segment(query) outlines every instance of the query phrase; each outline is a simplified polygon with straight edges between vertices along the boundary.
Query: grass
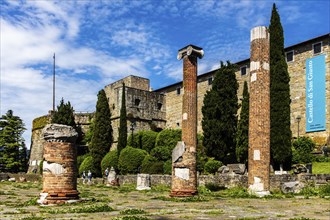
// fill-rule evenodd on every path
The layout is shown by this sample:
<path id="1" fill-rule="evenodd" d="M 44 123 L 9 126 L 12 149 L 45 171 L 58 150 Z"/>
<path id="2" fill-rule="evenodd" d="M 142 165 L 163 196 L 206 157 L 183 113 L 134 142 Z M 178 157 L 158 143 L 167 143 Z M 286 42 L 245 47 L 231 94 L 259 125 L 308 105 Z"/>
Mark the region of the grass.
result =
<path id="1" fill-rule="evenodd" d="M 330 174 L 330 162 L 313 162 L 312 165 L 312 173 L 315 174 Z"/>

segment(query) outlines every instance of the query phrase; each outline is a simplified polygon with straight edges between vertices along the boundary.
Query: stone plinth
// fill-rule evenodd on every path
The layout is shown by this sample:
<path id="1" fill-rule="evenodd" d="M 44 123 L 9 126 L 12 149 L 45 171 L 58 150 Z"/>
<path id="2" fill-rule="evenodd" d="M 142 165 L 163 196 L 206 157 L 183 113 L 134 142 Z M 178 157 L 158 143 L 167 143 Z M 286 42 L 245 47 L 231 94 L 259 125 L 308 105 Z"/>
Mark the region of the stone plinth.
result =
<path id="1" fill-rule="evenodd" d="M 172 185 L 171 196 L 192 196 L 197 194 L 196 154 L 197 138 L 197 57 L 202 58 L 204 53 L 202 49 L 193 45 L 189 45 L 181 49 L 178 54 L 178 59 L 183 59 L 183 87 L 184 91 L 182 109 L 182 142 L 178 142 L 178 143 L 172 154 Z"/>
<path id="2" fill-rule="evenodd" d="M 137 188 L 135 189 L 140 190 L 148 190 L 152 189 L 150 187 L 150 175 L 148 174 L 138 174 L 137 177 Z"/>
<path id="3" fill-rule="evenodd" d="M 248 171 L 248 183 L 250 192 L 255 193 L 262 196 L 269 193 L 270 158 L 270 83 L 269 60 L 269 33 L 266 27 L 256 27 L 251 30 L 251 43 L 250 76 L 250 96 L 249 100 L 250 104 L 249 109 L 249 134 Z"/>
<path id="4" fill-rule="evenodd" d="M 74 144 L 78 135 L 76 131 L 72 127 L 63 125 L 52 124 L 46 126 L 43 131 L 45 140 L 47 141 L 44 145 L 43 179 L 43 188 L 40 199 L 38 202 L 44 204 L 62 204 L 69 200 L 74 200 L 78 199 L 79 192 L 77 190 L 77 170 L 76 166 L 77 162 L 77 156 L 75 144 Z"/>

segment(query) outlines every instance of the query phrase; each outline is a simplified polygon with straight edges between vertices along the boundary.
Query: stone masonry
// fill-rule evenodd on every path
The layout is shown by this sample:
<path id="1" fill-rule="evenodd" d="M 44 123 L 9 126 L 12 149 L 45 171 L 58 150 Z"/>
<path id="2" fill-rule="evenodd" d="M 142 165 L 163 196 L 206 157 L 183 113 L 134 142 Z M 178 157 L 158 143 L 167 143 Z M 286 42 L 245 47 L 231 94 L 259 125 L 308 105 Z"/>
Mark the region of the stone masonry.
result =
<path id="1" fill-rule="evenodd" d="M 64 125 L 54 124 L 48 124 L 43 130 L 43 135 L 45 140 L 44 149 L 43 176 L 43 188 L 39 202 L 42 204 L 61 204 L 66 202 L 69 200 L 74 200 L 78 199 L 79 192 L 77 190 L 77 159 L 75 143 L 78 136 L 78 134 L 72 127 Z"/>
<path id="2" fill-rule="evenodd" d="M 182 142 L 178 142 L 178 143 L 172 154 L 172 185 L 171 196 L 192 196 L 197 194 L 196 154 L 197 142 L 197 57 L 202 58 L 204 53 L 202 49 L 193 45 L 189 45 L 179 50 L 178 59 L 183 59 L 183 86 L 184 88 L 182 114 Z"/>
<path id="3" fill-rule="evenodd" d="M 250 96 L 249 100 L 250 104 L 249 109 L 249 140 L 248 163 L 249 166 L 248 177 L 249 190 L 255 193 L 261 194 L 267 192 L 269 193 L 270 158 L 270 83 L 269 60 L 269 33 L 266 27 L 259 26 L 252 29 L 251 34 L 250 81 Z"/>

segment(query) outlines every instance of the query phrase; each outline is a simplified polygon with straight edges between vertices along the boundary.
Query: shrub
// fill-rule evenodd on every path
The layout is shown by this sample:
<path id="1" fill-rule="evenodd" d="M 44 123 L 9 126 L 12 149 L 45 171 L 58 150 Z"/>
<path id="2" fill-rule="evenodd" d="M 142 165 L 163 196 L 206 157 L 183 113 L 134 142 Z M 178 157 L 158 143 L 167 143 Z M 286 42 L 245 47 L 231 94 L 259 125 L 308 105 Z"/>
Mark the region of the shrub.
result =
<path id="1" fill-rule="evenodd" d="M 143 173 L 154 174 L 162 174 L 163 172 L 163 168 L 164 162 L 162 161 L 158 161 L 157 158 L 154 157 L 150 155 L 147 155 L 142 162 L 141 168 L 141 172 Z"/>
<path id="2" fill-rule="evenodd" d="M 85 155 L 78 156 L 77 159 L 77 170 L 79 170 L 79 168 L 82 163 L 85 159 L 87 157 L 91 155 L 87 154 L 83 154 Z"/>
<path id="3" fill-rule="evenodd" d="M 158 133 L 156 140 L 156 147 L 159 146 L 167 146 L 171 148 L 171 150 L 176 146 L 177 142 L 181 140 L 181 130 L 179 129 L 165 129 Z"/>
<path id="4" fill-rule="evenodd" d="M 312 152 L 315 146 L 315 144 L 311 138 L 307 137 L 301 137 L 296 140 L 293 143 L 292 155 L 293 155 L 292 161 L 294 164 L 301 163 L 308 163 L 312 161 L 312 156 L 311 152 Z"/>
<path id="5" fill-rule="evenodd" d="M 153 148 L 150 153 L 151 155 L 161 161 L 166 161 L 170 159 L 171 159 L 171 155 L 172 151 L 169 147 L 165 146 L 160 146 Z"/>
<path id="6" fill-rule="evenodd" d="M 149 154 L 150 152 L 155 146 L 156 140 L 158 133 L 154 131 L 143 131 L 142 136 L 142 144 L 141 149 L 146 150 Z"/>
<path id="7" fill-rule="evenodd" d="M 222 165 L 222 162 L 219 161 L 212 158 L 208 160 L 205 164 L 204 169 L 206 173 L 211 174 L 215 174 Z"/>
<path id="8" fill-rule="evenodd" d="M 119 157 L 118 162 L 118 170 L 119 168 L 121 174 L 129 174 L 127 173 L 133 174 L 137 173 L 140 166 L 141 166 L 142 162 L 147 154 L 147 152 L 143 150 L 128 146 L 122 150 Z"/>
<path id="9" fill-rule="evenodd" d="M 101 169 L 103 174 L 105 170 L 107 168 L 111 169 L 109 168 L 113 167 L 117 172 L 118 168 L 118 155 L 117 150 L 113 150 L 113 151 L 108 152 L 102 160 L 101 163 Z"/>
<path id="10" fill-rule="evenodd" d="M 164 164 L 163 166 L 163 170 L 164 174 L 172 174 L 172 161 L 171 160 L 167 160 Z"/>
<path id="11" fill-rule="evenodd" d="M 330 183 L 328 183 L 328 184 L 320 186 L 319 191 L 320 196 L 330 196 Z"/>
<path id="12" fill-rule="evenodd" d="M 85 171 L 87 175 L 87 173 L 90 169 L 91 173 L 92 171 L 93 177 L 97 176 L 97 174 L 98 174 L 96 165 L 92 156 L 87 156 L 83 161 L 80 166 L 79 169 L 79 176 L 80 174 L 80 177 L 83 172 L 84 171 Z"/>

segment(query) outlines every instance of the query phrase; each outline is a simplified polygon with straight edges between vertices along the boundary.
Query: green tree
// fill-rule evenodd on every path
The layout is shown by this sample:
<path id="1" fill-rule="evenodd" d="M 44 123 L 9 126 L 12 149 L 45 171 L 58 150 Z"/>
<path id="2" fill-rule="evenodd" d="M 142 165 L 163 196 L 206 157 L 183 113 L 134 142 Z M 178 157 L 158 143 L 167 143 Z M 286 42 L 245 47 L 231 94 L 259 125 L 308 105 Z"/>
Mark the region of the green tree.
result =
<path id="1" fill-rule="evenodd" d="M 290 81 L 287 64 L 285 58 L 283 29 L 281 24 L 280 17 L 277 11 L 275 3 L 273 5 L 271 19 L 269 28 L 270 36 L 270 139 L 271 157 L 275 166 L 281 165 L 281 164 L 290 166 L 292 153 L 291 148 L 291 141 L 292 135 L 290 127 L 290 105 L 291 101 L 290 96 L 290 88 L 289 81 Z"/>
<path id="2" fill-rule="evenodd" d="M 104 156 L 109 152 L 111 145 L 113 141 L 112 135 L 111 116 L 110 110 L 106 95 L 103 89 L 99 91 L 98 96 L 96 107 L 94 126 L 94 130 L 91 142 L 89 146 L 90 155 L 92 156 L 95 167 L 95 172 L 94 170 L 96 176 L 101 176 L 101 162 Z"/>
<path id="3" fill-rule="evenodd" d="M 243 163 L 247 163 L 248 157 L 248 139 L 249 119 L 249 95 L 247 82 L 245 80 L 243 90 L 243 100 L 242 98 L 241 108 L 240 119 L 238 123 L 238 126 L 236 138 L 236 155 L 237 161 Z"/>
<path id="4" fill-rule="evenodd" d="M 207 92 L 204 98 L 204 103 L 202 109 L 203 118 L 202 123 L 203 132 L 204 132 L 203 144 L 206 150 L 206 154 L 210 157 L 213 157 L 217 160 L 221 161 L 226 164 L 235 161 L 235 138 L 237 127 L 237 116 L 238 104 L 237 93 L 238 85 L 235 74 L 236 66 L 228 61 L 226 66 L 221 61 L 221 68 L 216 73 L 212 88 L 211 90 Z"/>
<path id="5" fill-rule="evenodd" d="M 64 99 L 62 98 L 59 105 L 58 104 L 57 109 L 52 115 L 51 123 L 61 124 L 71 126 L 75 128 L 76 128 L 75 120 L 74 115 L 74 110 L 69 101 L 67 102 L 69 103 L 64 103 Z"/>
<path id="6" fill-rule="evenodd" d="M 11 172 L 15 173 L 22 170 L 22 168 L 26 168 L 26 161 L 26 151 L 25 154 L 25 158 L 21 158 L 20 152 L 22 154 L 25 147 L 24 140 L 22 135 L 26 129 L 24 124 L 22 120 L 18 116 L 14 116 L 12 110 L 8 110 L 6 114 L 1 116 L 0 121 L 0 171 L 5 172 Z"/>
<path id="7" fill-rule="evenodd" d="M 27 172 L 28 166 L 28 160 L 27 149 L 25 143 L 26 142 L 23 142 L 19 149 L 19 161 L 20 163 L 19 172 Z"/>
<path id="8" fill-rule="evenodd" d="M 119 157 L 121 150 L 125 148 L 127 144 L 127 124 L 126 105 L 126 100 L 125 89 L 125 85 L 123 82 L 122 92 L 122 96 L 120 114 L 120 119 L 118 131 L 119 135 L 118 138 L 118 140 L 117 151 Z"/>

